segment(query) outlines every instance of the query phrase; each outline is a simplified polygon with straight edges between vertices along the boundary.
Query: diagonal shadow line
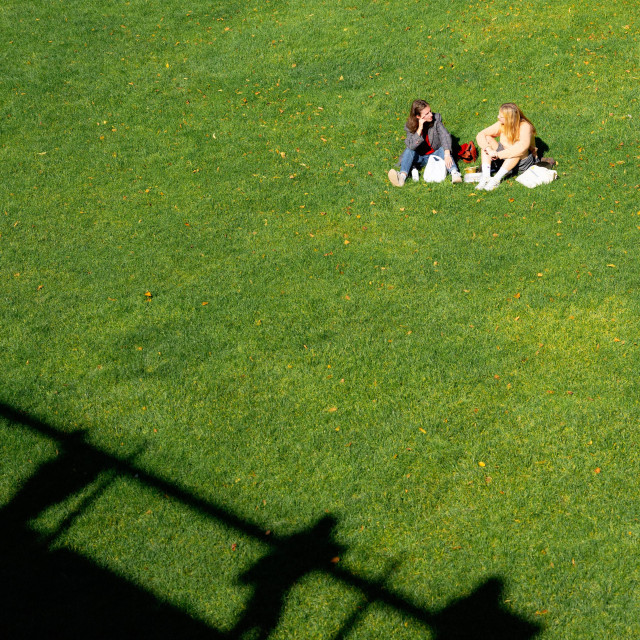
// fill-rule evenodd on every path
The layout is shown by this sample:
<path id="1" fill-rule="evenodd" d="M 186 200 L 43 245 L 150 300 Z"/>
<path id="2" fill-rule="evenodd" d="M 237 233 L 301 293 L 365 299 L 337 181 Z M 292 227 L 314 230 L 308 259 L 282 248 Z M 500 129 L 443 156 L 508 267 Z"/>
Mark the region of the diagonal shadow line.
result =
<path id="1" fill-rule="evenodd" d="M 70 435 L 62 433 L 42 421 L 27 415 L 0 402 L 0 416 L 15 424 L 20 424 L 61 443 L 70 442 L 74 448 L 80 448 L 105 468 L 111 468 L 122 474 L 126 474 L 141 482 L 177 499 L 195 509 L 247 535 L 273 546 L 288 544 L 288 538 L 282 538 L 272 532 L 267 539 L 263 529 L 220 508 L 180 487 L 173 483 L 151 474 L 132 463 L 127 459 L 106 453 L 86 441 L 79 442 Z M 382 582 L 361 578 L 344 569 L 334 567 L 325 569 L 344 582 L 363 591 L 369 600 L 377 600 L 394 607 L 398 607 L 420 620 L 428 623 L 430 618 L 421 607 L 407 600 L 405 596 L 398 596 L 387 589 Z"/>
<path id="2" fill-rule="evenodd" d="M 384 581 L 374 580 L 370 578 L 364 579 L 357 576 L 347 570 L 337 567 L 332 570 L 332 574 L 346 584 L 356 588 L 361 591 L 369 602 L 377 601 L 404 612 L 419 621 L 429 625 L 433 624 L 433 614 L 424 608 L 412 602 L 405 596 L 399 596 L 386 587 Z"/>
<path id="3" fill-rule="evenodd" d="M 314 569 L 321 569 L 342 582 L 359 590 L 365 597 L 367 604 L 377 602 L 388 606 L 435 630 L 437 640 L 447 640 L 451 638 L 472 638 L 464 628 L 460 629 L 459 612 L 468 616 L 470 612 L 477 617 L 477 613 L 487 610 L 489 617 L 480 614 L 479 621 L 507 625 L 509 635 L 495 635 L 499 639 L 522 640 L 532 638 L 540 632 L 541 627 L 511 614 L 501 606 L 503 582 L 498 578 L 490 579 L 468 596 L 439 611 L 432 611 L 419 605 L 408 596 L 391 590 L 385 585 L 386 577 L 379 580 L 359 577 L 350 571 L 334 565 L 318 566 Z M 175 498 L 184 504 L 232 528 L 271 546 L 273 550 L 271 556 L 277 558 L 287 550 L 294 536 L 279 536 L 273 533 L 267 538 L 263 529 L 197 496 L 174 483 L 158 477 L 133 464 L 129 459 L 106 453 L 84 440 L 83 435 L 76 432 L 65 434 L 45 423 L 5 404 L 0 402 L 0 418 L 4 418 L 13 426 L 21 425 L 60 443 L 70 451 L 90 458 L 95 469 L 129 475 L 137 481 Z M 347 626 L 355 624 L 357 615 Z"/>
<path id="4" fill-rule="evenodd" d="M 97 482 L 97 486 L 92 486 L 89 494 L 81 499 L 80 503 L 73 508 L 72 512 L 65 516 L 61 523 L 57 526 L 56 530 L 52 532 L 41 540 L 42 547 L 54 542 L 54 540 L 62 535 L 71 528 L 77 516 L 86 510 L 90 508 L 92 504 L 96 503 L 106 489 L 116 477 L 115 472 L 111 471 L 106 477 L 98 477 Z"/>
<path id="5" fill-rule="evenodd" d="M 62 433 L 54 428 L 38 419 L 34 418 L 3 403 L 0 403 L 0 417 L 4 418 L 14 425 L 22 425 L 63 444 L 68 443 L 72 447 L 81 449 L 106 468 L 111 468 L 122 474 L 126 474 L 152 487 L 165 494 L 169 494 L 195 509 L 220 521 L 250 536 L 272 544 L 277 544 L 277 537 L 271 534 L 270 539 L 265 540 L 265 530 L 216 506 L 173 483 L 150 473 L 132 463 L 128 459 L 104 452 L 93 445 L 85 441 L 79 443 L 72 435 Z"/>

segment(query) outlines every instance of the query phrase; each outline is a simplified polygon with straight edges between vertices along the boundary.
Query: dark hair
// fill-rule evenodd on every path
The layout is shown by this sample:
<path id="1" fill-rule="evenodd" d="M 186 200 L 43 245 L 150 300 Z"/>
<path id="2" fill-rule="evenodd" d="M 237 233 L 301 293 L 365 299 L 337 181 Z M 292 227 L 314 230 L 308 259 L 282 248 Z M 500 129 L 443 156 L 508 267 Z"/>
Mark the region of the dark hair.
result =
<path id="1" fill-rule="evenodd" d="M 406 124 L 407 129 L 412 133 L 416 132 L 418 128 L 418 117 L 421 111 L 425 108 L 430 106 L 426 101 L 419 99 L 413 102 L 411 106 L 410 113 L 408 118 Z"/>

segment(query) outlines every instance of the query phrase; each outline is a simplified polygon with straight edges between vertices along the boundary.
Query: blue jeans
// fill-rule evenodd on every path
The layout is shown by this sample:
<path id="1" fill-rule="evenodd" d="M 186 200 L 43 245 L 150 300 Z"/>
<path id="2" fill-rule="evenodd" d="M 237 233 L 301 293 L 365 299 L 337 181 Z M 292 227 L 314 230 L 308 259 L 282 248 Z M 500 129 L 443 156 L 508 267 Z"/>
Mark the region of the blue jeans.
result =
<path id="1" fill-rule="evenodd" d="M 419 170 L 426 166 L 430 156 L 434 155 L 438 156 L 444 160 L 445 156 L 445 151 L 443 147 L 440 147 L 431 154 L 427 155 L 419 155 L 416 151 L 406 148 L 400 159 L 400 171 L 408 175 L 413 167 L 415 167 Z M 448 169 L 448 173 L 458 172 L 457 166 L 452 156 L 453 163 L 451 169 Z"/>

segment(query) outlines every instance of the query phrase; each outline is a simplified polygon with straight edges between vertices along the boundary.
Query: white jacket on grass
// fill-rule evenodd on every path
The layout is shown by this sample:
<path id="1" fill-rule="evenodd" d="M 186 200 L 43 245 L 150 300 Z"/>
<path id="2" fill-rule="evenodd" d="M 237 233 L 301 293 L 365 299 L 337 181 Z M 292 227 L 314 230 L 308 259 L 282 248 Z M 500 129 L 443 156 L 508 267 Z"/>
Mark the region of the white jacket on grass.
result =
<path id="1" fill-rule="evenodd" d="M 526 171 L 516 178 L 518 182 L 529 188 L 534 188 L 543 184 L 547 184 L 558 178 L 557 173 L 555 170 L 548 169 L 544 167 L 534 165 L 528 169 Z"/>

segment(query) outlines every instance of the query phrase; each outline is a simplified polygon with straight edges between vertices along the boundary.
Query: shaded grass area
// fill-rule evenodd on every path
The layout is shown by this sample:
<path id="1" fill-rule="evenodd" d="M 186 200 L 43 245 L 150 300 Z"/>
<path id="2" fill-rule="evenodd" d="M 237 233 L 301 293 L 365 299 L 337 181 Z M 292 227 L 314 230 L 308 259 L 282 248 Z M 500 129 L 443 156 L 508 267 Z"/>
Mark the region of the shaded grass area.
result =
<path id="1" fill-rule="evenodd" d="M 431 5 L 389 3 L 214 3 L 192 11 L 169 2 L 6 4 L 0 10 L 3 50 L 0 238 L 2 401 L 49 423 L 57 431 L 37 437 L 3 424 L 1 500 L 8 505 L 56 452 L 55 437 L 85 428 L 88 443 L 108 455 L 134 455 L 140 470 L 178 485 L 261 529 L 284 537 L 310 530 L 325 511 L 336 517 L 344 571 L 376 580 L 396 561 L 387 583 L 431 612 L 442 609 L 499 575 L 514 614 L 543 623 L 542 638 L 637 635 L 637 447 L 638 302 L 635 293 L 638 231 L 637 10 L 627 2 L 511 6 L 498 1 Z M 114 482 L 58 540 L 37 548 L 41 559 L 57 544 L 188 613 L 220 634 L 232 630 L 251 600 L 251 587 L 235 580 L 268 553 L 264 544 L 234 545 L 228 530 L 176 504 L 165 513 L 162 499 L 126 481 Z M 493 194 L 474 193 L 469 185 L 390 187 L 385 174 L 402 150 L 405 113 L 413 97 L 426 97 L 461 142 L 494 119 L 499 103 L 514 99 L 533 121 L 558 164 L 559 181 L 532 191 L 508 181 Z M 276 637 L 334 637 L 333 614 L 345 622 L 363 592 L 306 576 L 289 596 Z M 348 627 L 352 637 L 417 637 L 393 616 L 368 610 Z M 44 532 L 73 508 L 67 505 L 23 527 Z M 318 628 L 303 629 L 311 610 Z"/>
<path id="2" fill-rule="evenodd" d="M 316 635 L 347 636 L 366 619 L 368 626 L 382 630 L 398 625 L 407 634 L 422 633 L 429 627 L 438 635 L 477 637 L 479 628 L 497 638 L 530 638 L 538 633 L 540 627 L 514 615 L 503 602 L 504 582 L 492 577 L 467 596 L 440 610 L 430 611 L 385 584 L 398 563 L 388 565 L 383 578 L 365 578 L 335 566 L 346 549 L 333 538 L 337 519 L 324 515 L 314 526 L 287 536 L 277 536 L 270 530 L 264 531 L 214 503 L 202 499 L 175 484 L 145 472 L 127 457 L 106 455 L 85 442 L 82 431 L 64 437 L 48 425 L 3 405 L 0 410 L 11 435 L 17 428 L 24 437 L 52 436 L 56 445 L 55 456 L 43 463 L 0 512 L 2 549 L 3 598 L 6 608 L 1 620 L 5 632 L 33 635 L 52 632 L 78 638 L 90 633 L 99 637 L 174 637 L 176 633 L 186 633 L 191 637 L 245 637 L 249 631 L 266 638 L 280 626 L 300 629 L 296 617 L 290 618 L 284 606 L 305 606 L 316 615 L 310 630 Z M 94 538 L 83 542 L 92 549 L 93 562 L 67 548 L 66 532 L 107 494 L 110 509 L 100 513 L 98 527 L 118 527 L 118 538 L 144 538 L 144 544 L 119 546 L 117 538 L 108 545 L 109 554 L 120 554 L 121 573 L 100 563 L 101 548 Z M 233 601 L 235 593 L 223 593 L 216 587 L 212 608 L 206 607 L 210 628 L 196 620 L 205 613 L 193 605 L 193 589 L 202 595 L 214 588 L 215 565 L 228 577 L 235 572 L 233 557 L 240 546 L 244 555 L 256 558 L 255 564 L 235 577 L 235 584 L 253 586 L 253 592 L 237 623 L 232 628 L 219 605 L 223 598 Z M 171 599 L 181 601 L 181 612 L 154 591 L 156 578 L 166 587 L 165 573 L 176 568 L 173 551 L 177 545 L 204 548 L 205 552 L 174 574 Z M 233 534 L 235 541 L 226 553 L 211 556 L 210 551 L 222 542 L 215 534 Z M 270 550 L 259 557 L 250 549 L 259 545 Z M 136 510 L 140 504 L 152 505 L 141 518 Z M 159 576 L 149 569 L 161 563 L 164 570 Z M 134 566 L 145 563 L 136 580 Z M 134 581 L 145 582 L 146 589 L 136 588 Z M 173 531 L 167 539 L 167 526 Z"/>

